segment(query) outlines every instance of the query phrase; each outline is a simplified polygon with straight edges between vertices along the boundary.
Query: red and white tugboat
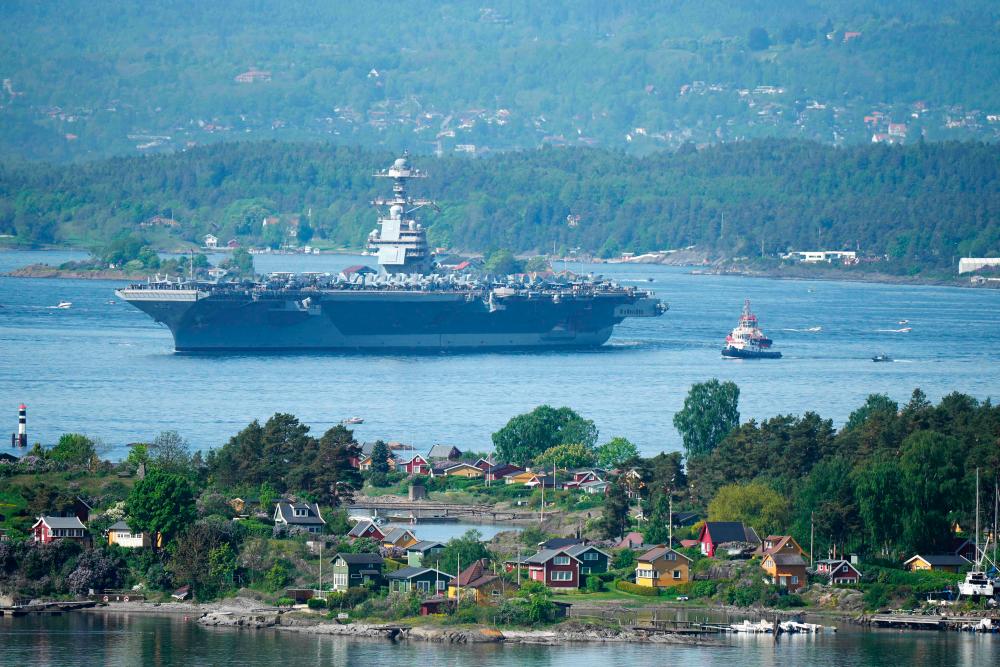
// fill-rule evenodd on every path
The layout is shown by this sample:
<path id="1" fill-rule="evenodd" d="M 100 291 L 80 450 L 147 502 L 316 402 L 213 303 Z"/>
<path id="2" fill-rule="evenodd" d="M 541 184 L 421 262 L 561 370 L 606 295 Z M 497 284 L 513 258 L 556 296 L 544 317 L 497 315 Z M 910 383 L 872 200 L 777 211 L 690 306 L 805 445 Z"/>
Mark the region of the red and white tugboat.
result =
<path id="1" fill-rule="evenodd" d="M 722 356 L 734 358 L 781 358 L 781 351 L 771 350 L 772 340 L 766 337 L 759 327 L 757 317 L 750 311 L 750 301 L 746 298 L 739 323 L 726 338 L 726 344 L 722 351 Z"/>

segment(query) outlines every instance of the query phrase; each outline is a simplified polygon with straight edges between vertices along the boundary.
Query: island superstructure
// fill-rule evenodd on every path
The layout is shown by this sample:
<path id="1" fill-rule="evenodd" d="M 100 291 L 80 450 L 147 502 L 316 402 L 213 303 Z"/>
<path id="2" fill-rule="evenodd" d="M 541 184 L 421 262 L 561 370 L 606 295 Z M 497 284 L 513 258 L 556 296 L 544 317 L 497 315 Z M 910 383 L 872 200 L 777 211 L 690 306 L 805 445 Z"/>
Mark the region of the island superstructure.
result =
<path id="1" fill-rule="evenodd" d="M 405 155 L 374 176 L 393 179 L 393 198 L 372 201 L 379 210 L 378 227 L 368 236 L 368 248 L 378 256 L 379 273 L 270 274 L 257 281 L 152 280 L 117 290 L 116 294 L 170 329 L 176 351 L 371 350 L 490 350 L 510 348 L 595 347 L 608 341 L 614 326 L 628 317 L 660 317 L 668 308 L 650 292 L 592 276 L 545 273 L 498 276 L 470 273 L 435 273 L 425 229 L 412 214 L 420 208 L 436 206 L 429 200 L 409 197 L 406 181 L 424 176 Z"/>

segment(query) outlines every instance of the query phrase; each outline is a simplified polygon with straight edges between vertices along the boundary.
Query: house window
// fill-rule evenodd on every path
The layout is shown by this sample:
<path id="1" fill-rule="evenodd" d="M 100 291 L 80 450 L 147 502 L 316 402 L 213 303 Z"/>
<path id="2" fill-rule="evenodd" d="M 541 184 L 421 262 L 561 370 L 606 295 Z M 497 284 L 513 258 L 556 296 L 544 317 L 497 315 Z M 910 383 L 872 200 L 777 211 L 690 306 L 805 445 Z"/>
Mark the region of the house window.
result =
<path id="1" fill-rule="evenodd" d="M 670 553 L 665 554 L 664 558 L 667 560 L 671 561 L 675 561 L 677 559 L 677 555 L 672 552 L 668 552 Z"/>
<path id="2" fill-rule="evenodd" d="M 334 585 L 341 587 L 348 587 L 348 575 L 343 573 L 335 573 L 334 576 Z"/>
<path id="3" fill-rule="evenodd" d="M 797 584 L 799 583 L 798 578 L 797 576 L 791 576 L 791 583 L 793 584 Z"/>
<path id="4" fill-rule="evenodd" d="M 566 556 L 556 556 L 553 560 L 553 565 L 570 565 L 570 557 Z"/>
<path id="5" fill-rule="evenodd" d="M 492 597 L 497 598 L 500 596 L 500 591 L 499 589 L 494 589 L 490 593 Z"/>
<path id="6" fill-rule="evenodd" d="M 672 576 L 674 580 L 680 580 L 682 575 L 682 571 L 678 569 L 674 569 L 672 573 Z"/>
<path id="7" fill-rule="evenodd" d="M 593 561 L 599 559 L 599 553 L 591 551 L 583 554 L 583 560 L 589 560 Z"/>
<path id="8" fill-rule="evenodd" d="M 550 581 L 558 581 L 567 582 L 572 581 L 573 577 L 573 573 L 570 571 L 552 571 L 550 574 Z"/>
<path id="9" fill-rule="evenodd" d="M 302 517 L 307 516 L 308 513 L 306 509 L 298 508 L 297 507 L 294 511 L 294 515 L 297 517 Z"/>
<path id="10" fill-rule="evenodd" d="M 417 581 L 417 590 L 424 592 L 430 592 L 430 581 Z"/>
<path id="11" fill-rule="evenodd" d="M 581 567 L 580 571 L 582 575 L 583 574 L 590 574 L 591 572 L 591 568 L 589 567 Z"/>
<path id="12" fill-rule="evenodd" d="M 436 586 L 438 591 L 442 591 L 446 589 L 446 584 L 445 580 L 440 580 L 440 579 L 436 581 Z"/>
<path id="13" fill-rule="evenodd" d="M 637 578 L 654 578 L 654 573 L 652 569 L 637 569 L 636 574 Z"/>

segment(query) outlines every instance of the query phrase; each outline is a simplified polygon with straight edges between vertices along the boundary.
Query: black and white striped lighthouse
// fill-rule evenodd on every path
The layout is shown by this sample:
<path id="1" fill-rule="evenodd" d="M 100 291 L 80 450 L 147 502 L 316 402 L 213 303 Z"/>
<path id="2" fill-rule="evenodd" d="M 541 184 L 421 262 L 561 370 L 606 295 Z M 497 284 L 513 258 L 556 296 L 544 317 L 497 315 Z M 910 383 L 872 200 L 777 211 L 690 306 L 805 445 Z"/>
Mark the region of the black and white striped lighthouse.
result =
<path id="1" fill-rule="evenodd" d="M 16 446 L 23 448 L 27 447 L 26 413 L 27 409 L 26 405 L 22 403 L 19 407 L 18 414 L 18 431 L 16 437 Z M 12 441 L 15 439 L 12 435 Z"/>

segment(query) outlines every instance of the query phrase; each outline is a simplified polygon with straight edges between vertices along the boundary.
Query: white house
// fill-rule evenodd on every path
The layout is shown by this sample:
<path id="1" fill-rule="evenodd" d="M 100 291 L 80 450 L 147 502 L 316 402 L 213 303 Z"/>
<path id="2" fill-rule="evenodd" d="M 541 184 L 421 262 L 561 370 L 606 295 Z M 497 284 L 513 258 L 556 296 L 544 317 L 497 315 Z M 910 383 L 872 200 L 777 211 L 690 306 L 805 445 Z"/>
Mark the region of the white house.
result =
<path id="1" fill-rule="evenodd" d="M 977 271 L 984 268 L 991 267 L 1000 267 L 1000 258 L 960 258 L 958 274 Z"/>
<path id="2" fill-rule="evenodd" d="M 203 238 L 204 246 L 205 248 L 214 249 L 218 248 L 218 238 L 211 234 L 206 234 Z"/>
<path id="3" fill-rule="evenodd" d="M 855 261 L 858 254 L 854 251 L 796 251 L 782 255 L 782 259 L 786 259 L 809 263 L 832 262 L 836 260 L 845 261 Z"/>

